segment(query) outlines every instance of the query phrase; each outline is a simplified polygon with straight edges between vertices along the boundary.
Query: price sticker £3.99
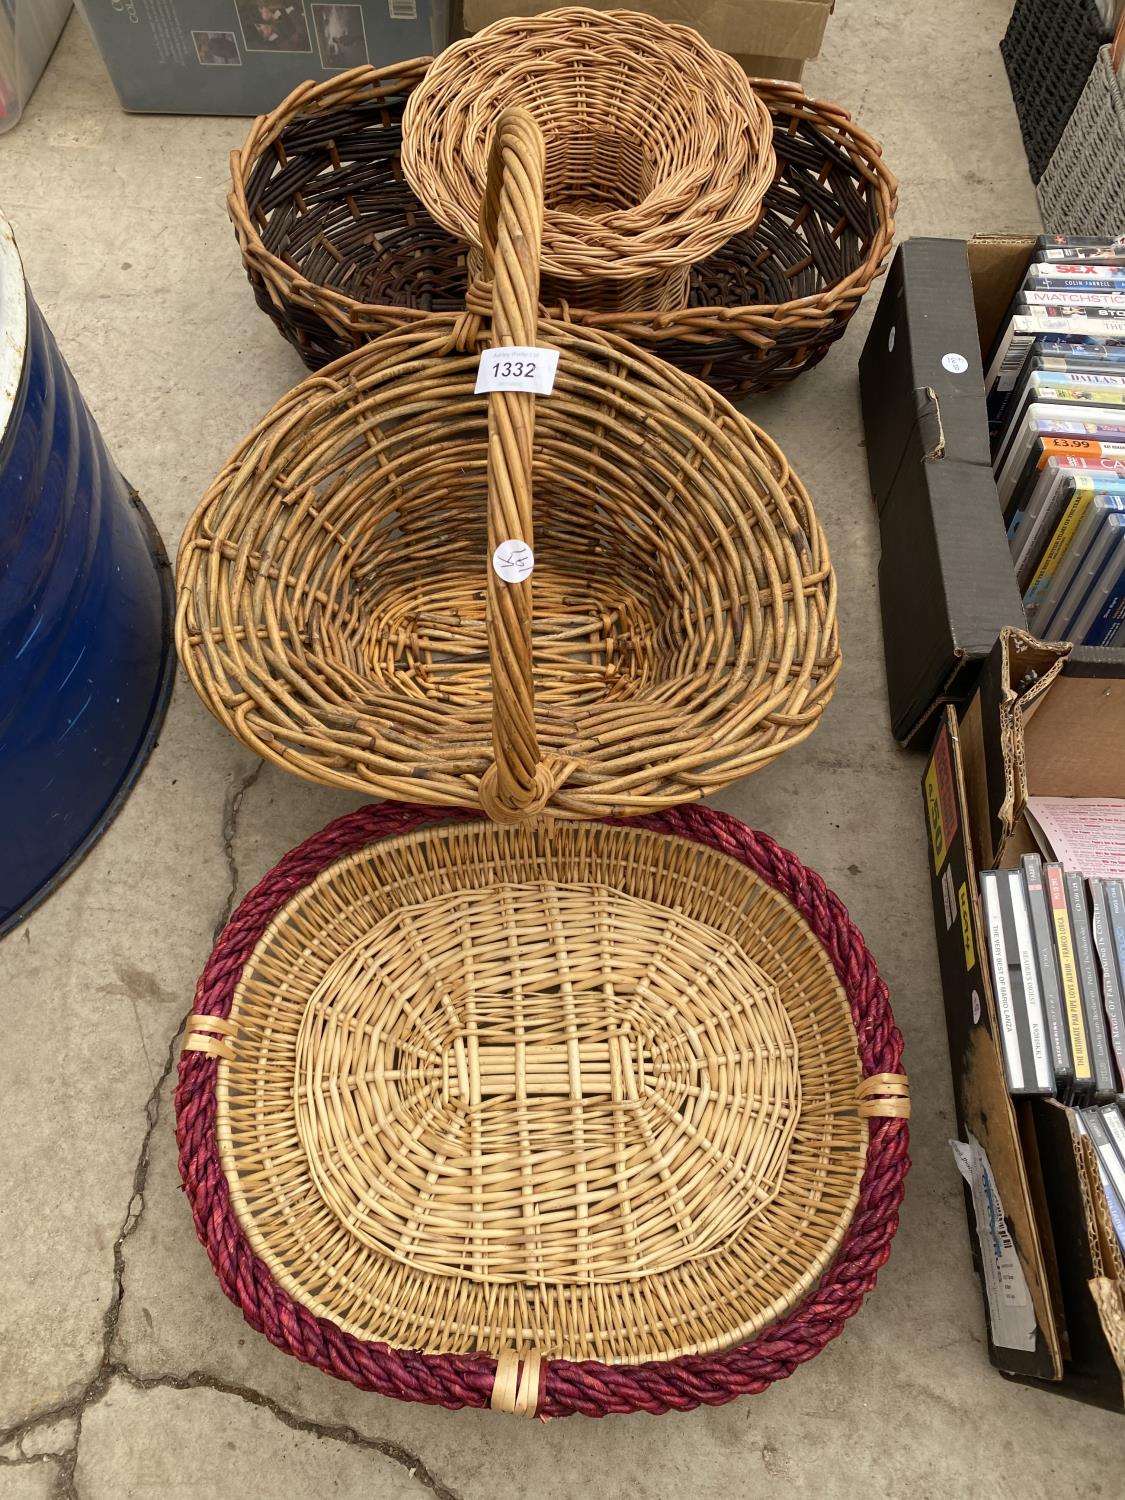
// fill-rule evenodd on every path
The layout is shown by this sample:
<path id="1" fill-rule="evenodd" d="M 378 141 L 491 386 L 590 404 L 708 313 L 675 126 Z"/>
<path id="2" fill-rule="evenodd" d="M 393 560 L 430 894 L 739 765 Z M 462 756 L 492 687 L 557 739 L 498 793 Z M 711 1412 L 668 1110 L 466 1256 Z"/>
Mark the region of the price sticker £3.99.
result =
<path id="1" fill-rule="evenodd" d="M 514 346 L 484 350 L 480 357 L 475 388 L 476 394 L 494 391 L 513 391 L 549 395 L 553 389 L 560 353 L 557 349 Z"/>

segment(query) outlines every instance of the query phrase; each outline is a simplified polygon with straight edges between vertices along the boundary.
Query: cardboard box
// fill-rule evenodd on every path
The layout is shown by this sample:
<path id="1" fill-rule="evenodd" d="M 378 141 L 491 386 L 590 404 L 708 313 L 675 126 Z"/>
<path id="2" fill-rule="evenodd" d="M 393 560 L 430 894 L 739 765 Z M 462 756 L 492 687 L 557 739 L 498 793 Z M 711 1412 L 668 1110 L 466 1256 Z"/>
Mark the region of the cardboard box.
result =
<path id="1" fill-rule="evenodd" d="M 439 51 L 448 41 L 449 0 L 366 0 L 341 5 L 307 0 L 196 0 L 185 6 L 181 0 L 78 0 L 123 107 L 129 111 L 198 114 L 251 115 L 268 112 L 305 79 L 331 79 L 345 69 L 367 62 L 380 66 Z"/>
<path id="2" fill-rule="evenodd" d="M 980 908 L 978 874 L 981 868 L 1011 867 L 1036 847 L 1024 813 L 1031 795 L 1125 795 L 1125 676 L 1093 678 L 1074 662 L 1070 646 L 1040 643 L 1023 631 L 1004 630 L 983 667 L 976 692 L 961 718 L 947 704 L 923 779 L 935 921 L 960 1140 L 978 1142 L 987 1164 L 991 1189 L 986 1199 L 965 1190 L 974 1261 L 982 1281 L 991 1360 L 1003 1373 L 1112 1410 L 1124 1410 L 1125 1273 L 1087 1142 L 1074 1144 L 1064 1107 L 1052 1100 L 1009 1098 L 998 1043 L 998 1024 Z"/>
<path id="3" fill-rule="evenodd" d="M 806 60 L 817 56 L 834 0 L 701 0 L 692 6 L 681 0 L 630 0 L 625 8 L 644 12 L 664 20 L 694 27 L 717 49 L 732 54 L 749 75 L 799 80 Z M 506 16 L 533 16 L 558 7 L 559 0 L 463 0 L 463 25 L 470 34 Z M 604 11 L 622 7 L 622 0 L 582 0 L 592 8 Z"/>
<path id="4" fill-rule="evenodd" d="M 879 575 L 892 732 L 903 744 L 930 734 L 944 704 L 965 705 L 1001 629 L 1027 627 L 990 466 L 981 353 L 989 349 L 1032 256 L 1033 236 L 978 236 L 971 241 L 912 239 L 897 249 L 859 364 L 862 408 L 872 493 L 879 513 L 882 550 Z M 1071 654 L 1072 668 L 1093 675 L 1125 672 L 1125 649 L 1078 647 Z"/>

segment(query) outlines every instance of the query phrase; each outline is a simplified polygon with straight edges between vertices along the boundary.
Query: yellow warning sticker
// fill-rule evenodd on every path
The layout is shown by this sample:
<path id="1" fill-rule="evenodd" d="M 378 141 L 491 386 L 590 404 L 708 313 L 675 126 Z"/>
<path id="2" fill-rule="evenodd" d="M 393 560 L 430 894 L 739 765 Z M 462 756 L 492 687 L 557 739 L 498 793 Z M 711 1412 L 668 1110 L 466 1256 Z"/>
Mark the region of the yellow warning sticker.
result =
<path id="1" fill-rule="evenodd" d="M 958 903 L 960 912 L 966 967 L 967 971 L 971 971 L 975 964 L 975 953 L 972 934 L 971 908 L 966 882 L 962 882 L 958 891 Z"/>

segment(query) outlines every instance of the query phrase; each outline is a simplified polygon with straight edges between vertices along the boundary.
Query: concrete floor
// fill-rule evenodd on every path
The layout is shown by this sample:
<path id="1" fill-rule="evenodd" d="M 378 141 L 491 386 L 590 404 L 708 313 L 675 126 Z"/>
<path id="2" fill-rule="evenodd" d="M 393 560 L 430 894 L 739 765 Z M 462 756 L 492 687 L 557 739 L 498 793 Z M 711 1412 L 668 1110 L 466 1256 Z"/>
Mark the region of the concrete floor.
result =
<path id="1" fill-rule="evenodd" d="M 0 1286 L 0 1500 L 66 1495 L 98 1500 L 183 1495 L 261 1500 L 290 1494 L 512 1500 L 516 1497 L 832 1496 L 1042 1496 L 1065 1487 L 1091 1497 L 1116 1493 L 1125 1428 L 1113 1417 L 1004 1382 L 988 1365 L 950 1137 L 954 1118 L 933 942 L 916 757 L 899 752 L 888 733 L 876 588 L 877 537 L 861 442 L 855 365 L 873 300 L 823 366 L 752 410 L 784 446 L 821 510 L 839 573 L 846 672 L 821 730 L 802 748 L 718 801 L 796 850 L 843 896 L 881 963 L 907 1043 L 915 1097 L 911 1176 L 896 1250 L 864 1312 L 813 1362 L 763 1396 L 683 1416 L 530 1425 L 481 1413 L 450 1414 L 363 1395 L 274 1351 L 225 1300 L 197 1241 L 178 1185 L 169 1091 L 176 1036 L 203 961 L 232 904 L 280 855 L 356 800 L 307 786 L 261 764 L 224 734 L 181 680 L 158 749 L 120 817 L 69 882 L 0 948 Z M 244 430 L 303 373 L 296 357 L 253 306 L 223 207 L 227 153 L 245 131 L 242 121 L 125 116 L 80 22 L 73 21 L 21 125 L 0 144 L 0 200 L 14 224 L 30 282 L 121 467 L 143 494 L 171 549 L 204 487 Z M 902 185 L 902 235 L 1033 228 L 1037 214 L 997 48 L 1011 0 L 838 0 L 822 57 L 807 73 L 811 91 L 844 101 L 881 140 Z"/>

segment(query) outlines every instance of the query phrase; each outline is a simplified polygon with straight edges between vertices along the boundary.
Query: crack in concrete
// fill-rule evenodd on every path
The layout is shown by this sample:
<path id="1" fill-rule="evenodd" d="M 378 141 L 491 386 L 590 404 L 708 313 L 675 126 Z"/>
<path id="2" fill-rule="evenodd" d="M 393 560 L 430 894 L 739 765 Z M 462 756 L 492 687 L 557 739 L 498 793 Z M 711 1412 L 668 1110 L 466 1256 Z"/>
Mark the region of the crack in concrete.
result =
<path id="1" fill-rule="evenodd" d="M 145 1207 L 145 1193 L 153 1137 L 160 1117 L 161 1094 L 175 1064 L 178 1045 L 186 1020 L 185 1014 L 171 1039 L 163 1065 L 145 1105 L 146 1126 L 133 1176 L 132 1191 L 113 1249 L 113 1276 L 110 1302 L 103 1317 L 101 1354 L 97 1368 L 81 1392 L 68 1401 L 32 1415 L 0 1431 L 0 1449 L 14 1444 L 18 1458 L 0 1457 L 1 1467 L 26 1466 L 44 1461 L 56 1464 L 58 1471 L 55 1493 L 57 1500 L 81 1500 L 75 1478 L 85 1413 L 104 1398 L 113 1380 L 118 1379 L 137 1389 L 209 1390 L 232 1397 L 269 1412 L 278 1421 L 293 1430 L 374 1452 L 405 1469 L 436 1500 L 461 1500 L 460 1495 L 434 1476 L 420 1457 L 396 1442 L 368 1437 L 348 1424 L 328 1424 L 302 1416 L 255 1389 L 196 1372 L 183 1376 L 139 1377 L 122 1361 L 112 1358 L 125 1294 L 125 1245 L 139 1226 Z M 239 873 L 234 847 L 243 799 L 258 779 L 266 763 L 260 760 L 251 772 L 230 787 L 224 805 L 222 839 L 229 880 L 228 891 L 213 935 L 216 940 L 231 916 L 238 887 Z M 65 1417 L 74 1419 L 75 1429 L 72 1442 L 55 1453 L 24 1455 L 22 1439 L 33 1430 Z"/>
<path id="2" fill-rule="evenodd" d="M 213 931 L 213 942 L 217 942 L 232 913 L 239 882 L 238 864 L 234 852 L 234 846 L 240 814 L 244 797 L 256 783 L 266 766 L 266 761 L 259 759 L 251 771 L 241 779 L 232 783 L 225 798 L 222 831 L 223 851 L 228 871 L 228 893 Z"/>
<path id="3" fill-rule="evenodd" d="M 409 1475 L 439 1500 L 461 1500 L 460 1495 L 434 1476 L 421 1457 L 395 1442 L 369 1437 L 347 1424 L 333 1424 L 302 1416 L 252 1387 L 225 1381 L 218 1377 L 195 1371 L 183 1376 L 169 1374 L 146 1377 L 138 1376 L 123 1365 L 113 1366 L 113 1373 L 137 1390 L 171 1389 L 176 1390 L 207 1390 L 236 1398 L 268 1412 L 278 1421 L 293 1430 L 375 1452 L 406 1469 Z"/>
<path id="4" fill-rule="evenodd" d="M 96 1370 L 80 1393 L 69 1400 L 16 1422 L 0 1432 L 0 1448 L 13 1443 L 21 1456 L 23 1438 L 31 1431 L 65 1416 L 73 1418 L 76 1426 L 72 1443 L 50 1456 L 60 1467 L 56 1494 L 60 1500 L 80 1500 L 74 1479 L 85 1410 L 101 1400 L 115 1375 L 133 1378 L 124 1366 L 113 1361 L 112 1354 L 124 1298 L 125 1245 L 140 1223 L 145 1207 L 145 1191 L 153 1136 L 160 1116 L 160 1095 L 175 1063 L 178 1045 L 187 1017 L 181 1018 L 169 1043 L 164 1063 L 145 1104 L 146 1126 L 134 1171 L 131 1194 L 112 1252 L 113 1275 L 110 1302 L 103 1317 L 101 1355 Z M 230 787 L 224 804 L 222 838 L 229 879 L 228 891 L 213 936 L 217 940 L 233 909 L 238 882 L 238 868 L 233 849 L 243 799 L 263 771 L 266 762 L 259 760 L 250 772 Z"/>

